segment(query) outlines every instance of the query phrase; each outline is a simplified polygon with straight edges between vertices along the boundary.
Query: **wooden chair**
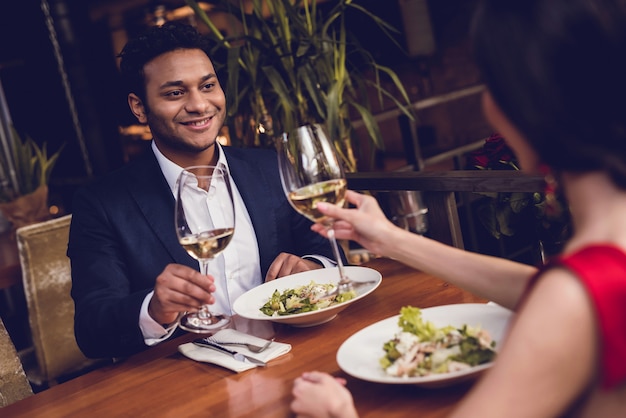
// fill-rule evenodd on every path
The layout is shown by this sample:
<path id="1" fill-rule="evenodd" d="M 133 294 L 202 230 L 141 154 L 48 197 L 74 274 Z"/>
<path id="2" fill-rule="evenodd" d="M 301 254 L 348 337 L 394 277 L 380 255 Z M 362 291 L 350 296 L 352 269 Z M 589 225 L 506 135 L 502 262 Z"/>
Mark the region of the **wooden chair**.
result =
<path id="1" fill-rule="evenodd" d="M 32 390 L 25 373 L 21 362 L 2 320 L 0 318 L 0 408 L 25 398 L 33 394 Z"/>
<path id="2" fill-rule="evenodd" d="M 26 297 L 29 319 L 37 365 L 37 369 L 33 371 L 26 369 L 30 381 L 39 385 L 55 385 L 58 379 L 85 370 L 96 363 L 83 355 L 77 345 L 74 334 L 74 305 L 70 295 L 71 285 L 71 269 L 69 259 L 66 255 L 71 214 L 63 217 L 19 228 L 16 232 L 24 289 Z"/>

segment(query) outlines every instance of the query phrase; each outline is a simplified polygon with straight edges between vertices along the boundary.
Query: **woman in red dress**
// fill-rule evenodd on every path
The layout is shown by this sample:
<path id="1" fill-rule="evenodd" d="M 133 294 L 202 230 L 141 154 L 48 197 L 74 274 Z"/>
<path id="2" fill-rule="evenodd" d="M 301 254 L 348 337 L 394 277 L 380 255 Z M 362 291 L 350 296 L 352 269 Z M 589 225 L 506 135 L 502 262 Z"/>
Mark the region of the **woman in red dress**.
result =
<path id="1" fill-rule="evenodd" d="M 553 417 L 557 416 L 626 417 L 626 0 L 483 0 L 477 8 L 473 29 L 475 57 L 487 87 L 483 97 L 483 109 L 490 124 L 500 133 L 515 152 L 523 171 L 545 174 L 550 193 L 557 182 L 569 203 L 574 233 L 561 253 L 539 269 L 506 260 L 459 250 L 397 228 L 386 219 L 374 198 L 349 191 L 347 198 L 357 209 L 345 209 L 319 204 L 320 211 L 336 219 L 336 237 L 355 240 L 373 253 L 397 259 L 516 311 L 516 316 L 493 367 L 480 379 L 451 415 L 455 417 Z M 300 416 L 327 417 L 356 417 L 358 409 L 343 382 L 323 373 L 308 372 L 294 382 L 292 410 Z"/>

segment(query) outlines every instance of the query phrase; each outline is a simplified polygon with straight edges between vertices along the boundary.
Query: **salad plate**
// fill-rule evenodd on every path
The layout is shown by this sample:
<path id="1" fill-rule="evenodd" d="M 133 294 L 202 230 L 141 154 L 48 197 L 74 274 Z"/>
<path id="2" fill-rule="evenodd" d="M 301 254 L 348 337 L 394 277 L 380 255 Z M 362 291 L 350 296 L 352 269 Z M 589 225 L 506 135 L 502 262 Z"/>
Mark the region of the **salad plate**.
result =
<path id="1" fill-rule="evenodd" d="M 387 341 L 391 340 L 399 329 L 398 322 L 400 315 L 396 315 L 373 324 L 357 332 L 348 338 L 339 348 L 336 358 L 340 368 L 349 375 L 362 380 L 379 383 L 392 384 L 411 384 L 431 388 L 448 386 L 466 380 L 473 378 L 491 366 L 492 362 L 483 364 L 459 371 L 411 377 L 396 377 L 386 374 L 379 361 L 385 354 L 383 346 Z M 421 309 L 422 319 L 431 322 L 437 327 L 452 326 L 459 328 L 466 324 L 472 327 L 478 326 L 489 332 L 492 339 L 496 343 L 495 350 L 498 351 L 503 340 L 513 312 L 496 304 L 467 303 L 463 304 L 444 305 L 430 308 Z"/>
<path id="2" fill-rule="evenodd" d="M 282 292 L 288 289 L 293 289 L 310 284 L 313 280 L 317 284 L 336 284 L 339 279 L 338 268 L 327 268 L 312 270 L 283 277 L 267 282 L 248 291 L 236 299 L 233 305 L 233 309 L 237 315 L 245 318 L 287 324 L 297 327 L 308 327 L 318 325 L 329 321 L 335 318 L 337 314 L 353 303 L 365 297 L 371 293 L 380 285 L 383 276 L 377 271 L 370 268 L 358 266 L 344 266 L 345 272 L 350 279 L 359 282 L 373 282 L 355 288 L 356 296 L 349 300 L 313 311 L 279 316 L 270 316 L 263 313 L 260 309 L 276 291 Z"/>

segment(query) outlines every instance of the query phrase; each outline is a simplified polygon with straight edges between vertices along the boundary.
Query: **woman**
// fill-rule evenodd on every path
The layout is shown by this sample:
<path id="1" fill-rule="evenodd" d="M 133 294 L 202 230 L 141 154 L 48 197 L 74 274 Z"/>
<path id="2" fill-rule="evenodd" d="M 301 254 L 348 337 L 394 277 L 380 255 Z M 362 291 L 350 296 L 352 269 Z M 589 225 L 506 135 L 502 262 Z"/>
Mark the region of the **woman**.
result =
<path id="1" fill-rule="evenodd" d="M 455 417 L 485 417 L 626 416 L 626 204 L 626 0 L 484 0 L 477 8 L 473 28 L 474 54 L 487 86 L 482 105 L 489 123 L 508 140 L 524 171 L 544 173 L 551 189 L 556 177 L 570 205 L 574 233 L 561 254 L 538 271 L 530 266 L 458 250 L 402 230 L 389 223 L 373 198 L 348 191 L 347 198 L 357 209 L 342 209 L 326 204 L 317 206 L 320 211 L 336 219 L 336 237 L 355 240 L 371 251 L 433 274 L 518 312 L 493 367 L 480 379 L 451 415 Z M 294 381 L 292 410 L 299 415 L 321 417 L 354 417 L 358 414 L 344 382 L 321 372 L 309 372 Z M 325 236 L 324 230 L 316 225 L 314 229 Z"/>

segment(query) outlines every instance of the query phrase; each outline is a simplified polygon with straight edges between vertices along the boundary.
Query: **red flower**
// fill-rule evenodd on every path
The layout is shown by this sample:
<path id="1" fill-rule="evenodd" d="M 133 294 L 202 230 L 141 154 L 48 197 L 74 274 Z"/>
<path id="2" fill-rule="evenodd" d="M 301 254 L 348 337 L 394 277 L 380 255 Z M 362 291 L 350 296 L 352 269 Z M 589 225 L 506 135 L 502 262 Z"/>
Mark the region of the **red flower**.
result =
<path id="1" fill-rule="evenodd" d="M 554 208 L 562 208 L 566 205 L 561 205 L 555 192 L 554 183 L 550 183 L 545 194 L 537 193 L 513 193 L 509 192 L 489 193 L 481 193 L 490 199 L 479 207 L 478 213 L 480 221 L 495 238 L 499 238 L 503 235 L 510 236 L 514 234 L 517 221 L 521 218 L 520 214 L 528 209 L 534 210 L 536 216 L 540 221 L 540 231 L 554 229 L 559 233 L 568 232 L 568 217 L 561 215 L 568 214 L 566 210 L 555 212 Z M 496 170 L 519 170 L 514 154 L 501 135 L 495 133 L 485 140 L 483 147 L 467 154 L 467 169 Z"/>
<path id="2" fill-rule="evenodd" d="M 506 143 L 503 137 L 499 133 L 495 133 L 487 138 L 483 147 L 468 154 L 467 161 L 468 168 L 489 169 L 497 170 L 510 169 L 518 169 L 513 152 Z"/>
<path id="3" fill-rule="evenodd" d="M 478 153 L 475 151 L 468 156 L 469 161 L 470 160 L 469 164 L 474 167 L 481 169 L 485 169 L 488 167 L 489 163 L 489 158 L 488 156 L 483 154 L 484 153 Z"/>

